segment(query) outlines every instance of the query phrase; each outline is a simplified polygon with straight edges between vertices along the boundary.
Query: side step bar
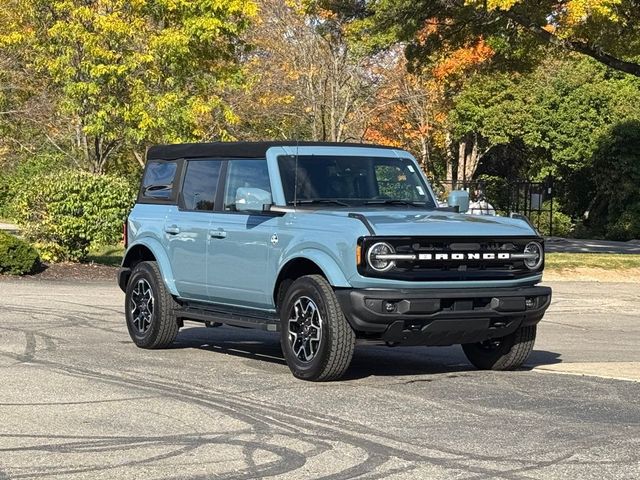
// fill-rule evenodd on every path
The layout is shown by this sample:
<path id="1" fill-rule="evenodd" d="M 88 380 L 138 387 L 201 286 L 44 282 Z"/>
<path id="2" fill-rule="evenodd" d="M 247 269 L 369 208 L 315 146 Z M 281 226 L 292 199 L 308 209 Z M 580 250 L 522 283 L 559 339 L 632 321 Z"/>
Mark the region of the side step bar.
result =
<path id="1" fill-rule="evenodd" d="M 276 332 L 280 330 L 280 320 L 276 314 L 269 312 L 263 312 L 246 309 L 235 309 L 231 308 L 227 309 L 222 306 L 213 306 L 202 304 L 188 303 L 179 308 L 175 312 L 178 319 L 198 321 L 203 322 L 220 323 L 233 326 L 247 328 L 258 329 L 272 332 Z"/>

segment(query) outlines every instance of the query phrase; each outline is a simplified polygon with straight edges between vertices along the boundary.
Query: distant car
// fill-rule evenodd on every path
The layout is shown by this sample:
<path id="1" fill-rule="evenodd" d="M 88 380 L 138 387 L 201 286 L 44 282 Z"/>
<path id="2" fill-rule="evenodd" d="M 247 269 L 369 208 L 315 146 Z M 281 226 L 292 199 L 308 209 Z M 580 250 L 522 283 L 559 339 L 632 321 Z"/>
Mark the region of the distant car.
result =
<path id="1" fill-rule="evenodd" d="M 543 241 L 526 221 L 508 218 L 464 215 L 469 203 L 468 192 L 452 191 L 449 207 L 438 207 L 432 190 L 414 158 L 405 151 L 371 144 L 273 143 L 220 143 L 155 146 L 149 149 L 138 200 L 126 223 L 128 246 L 119 275 L 119 285 L 125 293 L 126 322 L 132 339 L 141 348 L 162 348 L 172 344 L 185 320 L 279 331 L 285 359 L 295 377 L 308 380 L 333 380 L 342 376 L 350 364 L 356 340 L 386 344 L 431 346 L 461 344 L 469 360 L 478 368 L 502 370 L 520 367 L 533 348 L 537 327 L 551 301 L 551 289 L 540 286 L 544 262 Z"/>

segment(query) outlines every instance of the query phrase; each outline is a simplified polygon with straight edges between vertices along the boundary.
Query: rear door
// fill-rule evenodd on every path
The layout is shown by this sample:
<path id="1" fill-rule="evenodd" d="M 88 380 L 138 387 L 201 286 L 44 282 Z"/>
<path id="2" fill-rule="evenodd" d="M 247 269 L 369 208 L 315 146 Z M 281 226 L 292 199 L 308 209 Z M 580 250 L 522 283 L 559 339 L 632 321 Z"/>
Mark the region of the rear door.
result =
<path id="1" fill-rule="evenodd" d="M 208 295 L 207 284 L 206 257 L 210 226 L 214 209 L 217 189 L 223 162 L 215 159 L 186 160 L 184 176 L 178 200 L 178 206 L 170 211 L 165 220 L 165 234 L 167 241 L 169 256 L 175 279 L 176 287 L 181 297 L 199 300 L 206 300 Z"/>
<path id="2" fill-rule="evenodd" d="M 266 274 L 272 242 L 276 240 L 277 225 L 279 218 L 269 213 L 251 214 L 236 211 L 235 202 L 237 190 L 243 187 L 258 188 L 271 192 L 266 159 L 233 159 L 228 161 L 224 183 L 224 193 L 222 211 L 214 213 L 210 229 L 211 240 L 208 248 L 207 275 L 210 297 L 214 302 L 260 308 L 268 308 L 272 305 L 271 292 L 267 292 Z"/>

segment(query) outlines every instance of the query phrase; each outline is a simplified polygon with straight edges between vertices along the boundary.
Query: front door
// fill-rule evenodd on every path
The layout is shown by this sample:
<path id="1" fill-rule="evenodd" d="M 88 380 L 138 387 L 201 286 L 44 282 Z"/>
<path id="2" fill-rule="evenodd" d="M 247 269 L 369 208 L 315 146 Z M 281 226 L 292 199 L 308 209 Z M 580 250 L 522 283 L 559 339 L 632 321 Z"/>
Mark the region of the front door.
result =
<path id="1" fill-rule="evenodd" d="M 259 308 L 268 308 L 272 305 L 271 292 L 267 292 L 267 268 L 277 223 L 279 219 L 268 214 L 250 214 L 235 211 L 235 199 L 238 188 L 247 187 L 271 191 L 266 160 L 262 159 L 240 159 L 229 161 L 226 174 L 224 200 L 222 211 L 214 213 L 210 227 L 211 240 L 209 244 L 207 267 L 207 277 L 210 298 L 217 303 L 248 306 Z"/>
<path id="2" fill-rule="evenodd" d="M 187 160 L 183 185 L 178 203 L 179 207 L 173 209 L 166 217 L 164 231 L 167 241 L 168 251 L 177 289 L 181 297 L 190 299 L 207 300 L 206 263 L 206 254 L 209 241 L 209 234 L 215 203 L 216 191 L 222 164 L 221 160 Z"/>

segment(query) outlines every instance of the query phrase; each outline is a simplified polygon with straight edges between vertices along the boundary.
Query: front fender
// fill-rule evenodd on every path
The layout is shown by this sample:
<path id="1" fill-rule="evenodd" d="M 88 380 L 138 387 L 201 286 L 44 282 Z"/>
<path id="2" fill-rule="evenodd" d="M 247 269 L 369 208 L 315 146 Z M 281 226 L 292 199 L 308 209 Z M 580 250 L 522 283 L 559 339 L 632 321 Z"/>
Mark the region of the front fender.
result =
<path id="1" fill-rule="evenodd" d="M 304 248 L 293 252 L 282 261 L 278 274 L 278 277 L 283 267 L 291 261 L 297 258 L 301 258 L 309 260 L 313 262 L 320 268 L 331 285 L 334 287 L 351 288 L 351 285 L 344 274 L 337 261 L 329 254 L 321 250 L 312 248 Z"/>
<path id="2" fill-rule="evenodd" d="M 165 285 L 172 295 L 178 296 L 178 292 L 176 287 L 173 273 L 170 262 L 165 250 L 159 241 L 151 237 L 143 237 L 130 244 L 122 263 L 122 267 L 126 267 L 131 254 L 134 250 L 136 246 L 141 247 L 139 246 L 145 247 L 151 252 L 157 263 L 163 278 Z"/>

